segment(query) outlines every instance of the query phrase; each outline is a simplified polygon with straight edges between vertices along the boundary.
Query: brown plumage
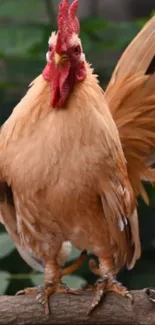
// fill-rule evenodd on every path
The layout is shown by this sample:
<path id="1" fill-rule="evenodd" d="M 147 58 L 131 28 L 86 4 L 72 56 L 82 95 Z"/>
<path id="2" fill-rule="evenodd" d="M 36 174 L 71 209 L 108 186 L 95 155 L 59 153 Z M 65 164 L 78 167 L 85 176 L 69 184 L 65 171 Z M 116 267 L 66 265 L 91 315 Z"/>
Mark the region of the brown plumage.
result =
<path id="1" fill-rule="evenodd" d="M 60 280 L 62 275 L 60 267 L 59 256 L 64 242 L 69 241 L 81 250 L 88 249 L 98 256 L 99 261 L 100 275 L 105 280 L 99 283 L 97 295 L 93 301 L 92 308 L 97 304 L 105 290 L 116 290 L 124 295 L 128 294 L 127 290 L 119 286 L 117 282 L 113 282 L 115 275 L 126 264 L 128 268 L 133 267 L 140 254 L 140 246 L 136 205 L 136 196 L 139 192 L 134 188 L 139 186 L 139 176 L 137 177 L 138 185 L 134 185 L 132 165 L 130 173 L 129 158 L 125 159 L 126 154 L 125 147 L 126 139 L 119 123 L 119 112 L 112 107 L 117 98 L 116 81 L 109 92 L 114 94 L 109 96 L 107 88 L 106 96 L 117 124 L 115 124 L 96 76 L 85 60 L 80 40 L 77 34 L 79 26 L 75 13 L 78 1 L 74 1 L 70 8 L 67 0 L 63 0 L 60 5 L 58 23 L 59 30 L 58 34 L 53 34 L 49 41 L 49 49 L 47 55 L 48 63 L 43 73 L 32 84 L 26 95 L 16 107 L 8 120 L 3 125 L 0 136 L 0 176 L 1 180 L 0 193 L 0 207 L 2 221 L 15 242 L 21 253 L 31 258 L 28 262 L 32 264 L 33 256 L 41 260 L 44 266 L 45 284 L 39 295 L 39 301 L 47 302 L 48 295 L 57 290 L 62 291 Z M 150 174 L 146 173 L 140 176 L 149 178 Z M 74 22 L 68 26 L 65 22 L 69 20 Z M 148 159 L 147 153 L 143 160 Z M 33 291 L 24 291 L 28 294 Z M 144 165 L 144 161 L 140 163 Z"/>
<path id="2" fill-rule="evenodd" d="M 105 115 L 100 114 L 103 105 L 101 99 L 105 99 L 103 93 L 97 82 L 96 76 L 92 74 L 92 70 L 87 66 L 87 77 L 83 83 L 77 84 L 68 102 L 65 110 L 52 111 L 50 103 L 50 84 L 44 80 L 42 76 L 38 77 L 26 95 L 15 109 L 12 115 L 3 127 L 1 134 L 0 148 L 3 153 L 0 158 L 1 172 L 3 177 L 12 188 L 15 203 L 17 199 L 16 212 L 19 219 L 19 226 L 25 228 L 22 232 L 22 239 L 29 248 L 25 233 L 29 238 L 29 230 L 34 240 L 36 254 L 40 254 L 39 241 L 48 242 L 42 254 L 51 254 L 52 246 L 56 246 L 57 239 L 59 248 L 63 240 L 71 240 L 79 249 L 88 248 L 96 253 L 101 250 L 105 251 L 103 246 L 92 249 L 91 238 L 90 243 L 86 245 L 88 234 L 92 227 L 92 222 L 96 222 L 96 227 L 108 227 L 107 222 L 111 225 L 116 224 L 116 230 L 111 230 L 116 241 L 123 244 L 118 255 L 125 254 L 127 247 L 124 232 L 116 232 L 120 228 L 121 218 L 133 215 L 134 198 L 128 181 L 125 162 L 118 136 L 117 130 L 108 110 L 106 103 L 104 102 Z M 63 235 L 59 225 L 55 223 L 54 241 L 51 232 L 48 236 L 47 228 L 53 230 L 52 215 L 54 223 L 57 215 L 59 223 L 68 218 L 69 224 L 65 221 Z M 100 239 L 98 228 L 91 235 L 102 242 L 102 231 Z M 99 217 L 105 208 L 105 216 L 110 210 L 110 217 L 106 220 Z M 88 95 L 91 99 L 90 109 L 87 103 Z M 109 205 L 108 194 L 112 196 L 112 201 Z M 100 195 L 105 205 L 102 209 Z M 85 220 L 88 206 L 89 218 Z M 32 213 L 26 210 L 32 208 Z M 35 206 L 39 204 L 39 211 Z M 128 192 L 131 191 L 131 198 Z M 80 235 L 80 242 L 77 241 Z M 85 231 L 85 221 L 87 231 Z M 118 141 L 117 145 L 114 139 Z M 30 204 L 30 208 L 26 207 Z"/>
<path id="3" fill-rule="evenodd" d="M 43 261 L 45 266 L 45 282 L 58 281 L 60 275 L 57 258 L 63 242 L 69 240 L 79 249 L 89 249 L 99 257 L 102 274 L 107 272 L 113 275 L 126 263 L 133 266 L 140 253 L 138 230 L 134 229 L 134 223 L 136 226 L 136 205 L 134 196 L 128 179 L 126 165 L 117 130 L 104 99 L 104 94 L 90 68 L 86 64 L 87 70 L 87 77 L 83 82 L 76 85 L 64 109 L 58 111 L 52 110 L 50 102 L 50 84 L 42 76 L 38 77 L 26 95 L 14 110 L 11 116 L 2 128 L 0 140 L 0 162 L 2 179 L 11 187 L 15 205 L 13 210 L 7 199 L 7 190 L 5 203 L 0 204 L 3 221 L 6 225 L 8 231 L 11 235 L 18 234 L 20 246 L 31 252 Z M 132 238 L 135 244 L 135 254 L 133 251 Z M 16 227 L 13 232 L 10 228 L 12 224 Z M 10 209 L 10 215 L 4 208 Z M 132 233 L 130 235 L 130 222 Z M 5 218 L 10 218 L 11 222 Z"/>

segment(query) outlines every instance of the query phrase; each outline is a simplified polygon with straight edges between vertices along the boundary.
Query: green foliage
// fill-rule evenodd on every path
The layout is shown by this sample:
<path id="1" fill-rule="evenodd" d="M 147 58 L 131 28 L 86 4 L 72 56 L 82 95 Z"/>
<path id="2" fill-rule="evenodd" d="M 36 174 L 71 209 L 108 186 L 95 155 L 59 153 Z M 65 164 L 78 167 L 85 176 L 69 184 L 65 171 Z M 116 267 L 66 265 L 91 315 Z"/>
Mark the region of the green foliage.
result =
<path id="1" fill-rule="evenodd" d="M 54 13 L 56 2 L 53 0 L 6 0 L 0 2 L 0 108 L 0 125 L 4 122 L 10 114 L 13 108 L 24 94 L 28 85 L 42 70 L 45 64 L 45 54 L 47 50 L 48 38 L 52 30 L 56 30 Z M 91 62 L 99 75 L 101 83 L 105 86 L 121 53 L 145 23 L 145 19 L 134 22 L 129 22 L 119 23 L 108 22 L 101 18 L 89 17 L 81 21 L 81 37 L 84 49 L 89 62 Z M 120 279 L 131 288 L 140 288 L 149 285 L 155 285 L 155 190 L 148 187 L 151 198 L 151 205 L 150 209 L 140 202 L 140 225 L 144 254 L 141 260 L 130 274 L 124 271 L 120 274 Z M 0 294 L 13 294 L 17 291 L 27 286 L 38 285 L 43 281 L 43 275 L 34 273 L 20 257 L 9 237 L 1 225 L 0 240 Z M 72 276 L 68 276 L 64 277 L 64 281 L 71 287 L 79 287 L 87 282 L 92 283 L 96 278 L 89 272 L 88 261 Z M 79 251 L 74 248 L 69 263 L 70 263 L 79 255 Z"/>
<path id="2" fill-rule="evenodd" d="M 12 241 L 8 235 L 7 233 L 1 233 L 0 236 L 0 244 L 2 248 L 0 251 L 0 259 L 1 259 L 6 256 L 7 256 L 12 252 L 15 247 L 14 243 Z"/>
<path id="3" fill-rule="evenodd" d="M 6 290 L 8 286 L 9 278 L 9 274 L 10 273 L 6 272 L 1 271 L 0 274 L 0 292 L 1 294 L 5 294 Z"/>

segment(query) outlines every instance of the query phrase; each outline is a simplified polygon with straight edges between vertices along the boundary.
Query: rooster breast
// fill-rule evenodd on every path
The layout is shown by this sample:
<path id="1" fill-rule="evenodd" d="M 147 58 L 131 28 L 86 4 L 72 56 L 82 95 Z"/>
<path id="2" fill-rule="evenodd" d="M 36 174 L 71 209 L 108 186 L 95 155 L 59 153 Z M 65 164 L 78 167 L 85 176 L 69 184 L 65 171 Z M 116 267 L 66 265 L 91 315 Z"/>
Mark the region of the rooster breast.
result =
<path id="1" fill-rule="evenodd" d="M 116 188 L 120 188 L 121 181 L 124 182 L 123 177 L 123 170 L 119 171 L 117 160 L 122 159 L 123 163 L 122 153 L 117 134 L 115 140 L 109 131 L 108 118 L 109 111 L 105 120 L 104 116 L 96 109 L 91 104 L 88 109 L 81 107 L 74 108 L 70 107 L 66 109 L 58 111 L 53 111 L 37 123 L 37 127 L 33 128 L 28 134 L 23 137 L 18 137 L 15 143 L 9 143 L 0 159 L 3 176 L 12 188 L 18 220 L 18 231 L 20 234 L 22 245 L 27 247 L 33 251 L 41 258 L 46 255 L 51 256 L 51 251 L 55 255 L 60 249 L 63 241 L 69 240 L 79 249 L 89 249 L 97 255 L 111 248 L 109 243 L 111 242 L 111 236 L 108 228 L 108 224 L 103 211 L 101 196 L 104 191 L 110 191 L 113 185 L 113 193 Z M 116 129 L 111 117 L 110 124 Z M 118 230 L 121 231 L 119 227 L 119 223 L 117 223 Z"/>

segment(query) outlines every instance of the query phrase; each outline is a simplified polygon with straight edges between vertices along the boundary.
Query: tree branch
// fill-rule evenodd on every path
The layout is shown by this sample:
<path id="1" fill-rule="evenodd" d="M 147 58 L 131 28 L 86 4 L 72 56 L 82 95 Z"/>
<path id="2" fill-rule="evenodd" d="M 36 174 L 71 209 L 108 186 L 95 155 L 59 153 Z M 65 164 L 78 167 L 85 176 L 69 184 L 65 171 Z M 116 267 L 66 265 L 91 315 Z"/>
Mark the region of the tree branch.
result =
<path id="1" fill-rule="evenodd" d="M 0 325 L 24 325 L 50 325 L 59 324 L 63 325 L 94 324 L 100 325 L 109 324 L 131 325 L 133 324 L 142 325 L 147 324 L 151 325 L 155 324 L 155 304 L 149 300 L 144 289 L 140 291 L 133 291 L 134 302 L 132 305 L 131 301 L 126 298 L 121 297 L 113 293 L 108 293 L 102 303 L 92 312 L 91 316 L 86 316 L 87 312 L 92 300 L 94 293 L 92 292 L 86 292 L 81 295 L 59 294 L 54 294 L 50 299 L 50 304 L 51 316 L 45 316 L 43 307 L 36 302 L 35 297 L 29 296 L 6 296 L 0 297 Z"/>

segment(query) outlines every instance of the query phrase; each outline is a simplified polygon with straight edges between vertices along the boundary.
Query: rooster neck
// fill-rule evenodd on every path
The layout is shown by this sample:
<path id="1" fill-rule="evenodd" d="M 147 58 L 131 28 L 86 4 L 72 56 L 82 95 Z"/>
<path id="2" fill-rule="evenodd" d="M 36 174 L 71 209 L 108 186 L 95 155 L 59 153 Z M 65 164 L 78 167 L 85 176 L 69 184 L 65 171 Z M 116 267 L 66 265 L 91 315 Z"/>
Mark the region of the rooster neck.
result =
<path id="1" fill-rule="evenodd" d="M 93 69 L 87 64 L 86 63 L 86 68 L 87 74 L 86 72 L 86 77 L 83 81 L 79 82 L 76 83 L 74 87 L 66 104 L 66 106 L 65 110 L 69 111 L 73 111 L 78 110 L 80 115 L 81 114 L 87 114 L 88 111 L 93 109 L 94 110 L 95 108 L 103 114 L 103 109 L 105 102 L 104 97 L 104 93 L 98 82 L 97 75 L 93 74 Z"/>
<path id="2" fill-rule="evenodd" d="M 15 141 L 19 138 L 23 136 L 27 136 L 34 128 L 39 121 L 47 116 L 51 112 L 50 101 L 50 86 L 48 82 L 43 79 L 42 75 L 39 75 L 30 85 L 31 87 L 26 94 L 14 109 L 11 115 L 5 123 L 2 128 L 1 133 L 1 139 L 3 139 L 3 145 L 4 147 L 8 145 L 8 143 Z"/>
<path id="3" fill-rule="evenodd" d="M 67 125 L 73 126 L 71 125 L 82 123 L 82 119 L 87 124 L 87 117 L 96 109 L 100 114 L 104 114 L 109 123 L 109 115 L 111 115 L 105 101 L 103 91 L 99 85 L 96 75 L 93 74 L 93 71 L 88 64 L 86 65 L 87 71 L 87 76 L 85 80 L 76 84 L 66 104 L 66 107 L 59 110 L 52 109 L 51 104 L 51 86 L 49 82 L 45 81 L 41 75 L 32 83 L 30 88 L 27 93 L 13 111 L 13 112 L 2 128 L 1 139 L 3 139 L 3 147 L 7 146 L 8 144 L 18 140 L 22 137 L 26 137 L 33 133 L 37 129 L 44 119 L 46 119 L 45 124 L 50 125 L 51 129 L 55 124 L 64 126 L 60 131 L 63 133 L 64 127 L 66 125 L 68 131 Z M 111 116 L 110 121 L 112 121 Z"/>

